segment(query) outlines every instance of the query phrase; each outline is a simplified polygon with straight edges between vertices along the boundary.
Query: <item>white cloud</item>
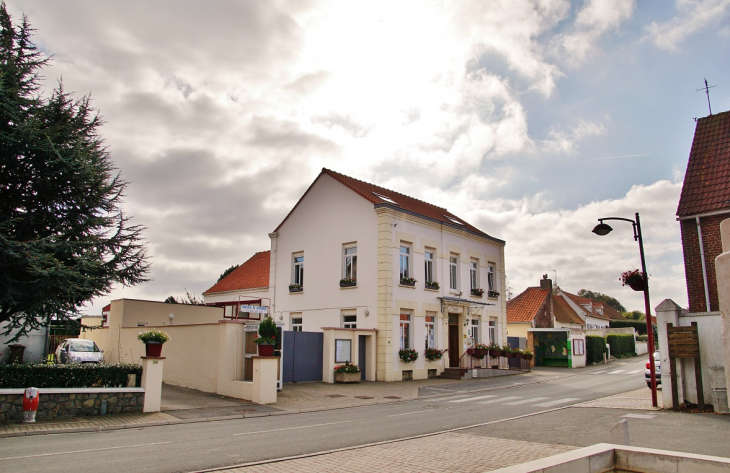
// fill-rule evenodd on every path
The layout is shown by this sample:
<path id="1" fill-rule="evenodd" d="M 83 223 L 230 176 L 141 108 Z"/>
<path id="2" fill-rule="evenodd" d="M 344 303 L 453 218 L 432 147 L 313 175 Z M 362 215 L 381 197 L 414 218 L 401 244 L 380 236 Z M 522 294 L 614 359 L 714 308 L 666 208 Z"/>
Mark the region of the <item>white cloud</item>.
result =
<path id="1" fill-rule="evenodd" d="M 604 135 L 608 132 L 604 123 L 580 119 L 576 126 L 566 131 L 558 130 L 553 127 L 548 134 L 549 138 L 540 143 L 543 149 L 550 153 L 559 153 L 563 155 L 574 155 L 578 150 L 581 141 L 586 138 L 595 136 Z"/>
<path id="2" fill-rule="evenodd" d="M 730 12 L 730 0 L 676 0 L 677 15 L 665 22 L 653 22 L 646 27 L 646 37 L 654 43 L 659 48 L 670 50 L 676 50 L 681 42 L 691 35 L 705 29 L 710 25 L 717 25 L 723 22 Z"/>

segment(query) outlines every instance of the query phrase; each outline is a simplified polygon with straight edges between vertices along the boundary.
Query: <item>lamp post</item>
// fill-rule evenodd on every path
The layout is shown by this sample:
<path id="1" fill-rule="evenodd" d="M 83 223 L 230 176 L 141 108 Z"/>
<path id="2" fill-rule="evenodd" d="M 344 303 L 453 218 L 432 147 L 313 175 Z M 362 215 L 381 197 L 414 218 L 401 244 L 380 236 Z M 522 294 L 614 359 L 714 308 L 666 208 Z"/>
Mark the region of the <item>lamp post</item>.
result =
<path id="1" fill-rule="evenodd" d="M 646 268 L 639 214 L 637 211 L 635 220 L 616 217 L 601 218 L 597 220 L 601 222 L 591 231 L 600 236 L 605 236 L 613 230 L 608 224 L 604 223 L 605 220 L 616 220 L 630 222 L 633 228 L 635 241 L 638 241 L 639 245 L 641 264 L 642 276 L 644 280 L 644 296 L 646 319 L 648 343 L 651 383 L 652 403 L 653 407 L 657 407 L 656 374 L 655 370 L 654 353 L 655 350 L 654 343 L 653 329 L 651 319 L 649 291 L 648 278 Z"/>

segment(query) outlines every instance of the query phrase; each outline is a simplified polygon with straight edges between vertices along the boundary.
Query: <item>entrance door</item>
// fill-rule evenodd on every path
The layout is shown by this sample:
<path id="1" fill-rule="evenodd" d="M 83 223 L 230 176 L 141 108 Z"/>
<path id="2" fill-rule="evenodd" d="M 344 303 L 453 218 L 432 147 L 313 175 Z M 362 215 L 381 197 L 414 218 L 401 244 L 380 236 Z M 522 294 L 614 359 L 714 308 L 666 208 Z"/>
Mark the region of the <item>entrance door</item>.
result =
<path id="1" fill-rule="evenodd" d="M 322 381 L 323 346 L 323 333 L 319 332 L 313 332 L 285 331 L 283 334 L 283 383 L 291 382 Z"/>
<path id="2" fill-rule="evenodd" d="M 367 336 L 363 335 L 359 335 L 358 343 L 359 349 L 358 360 L 358 364 L 361 371 L 361 380 L 366 380 L 366 370 L 367 366 L 366 361 L 366 352 L 367 352 L 366 348 Z"/>
<path id="3" fill-rule="evenodd" d="M 459 367 L 460 350 L 459 337 L 458 314 L 448 314 L 448 341 L 449 363 L 449 367 Z"/>

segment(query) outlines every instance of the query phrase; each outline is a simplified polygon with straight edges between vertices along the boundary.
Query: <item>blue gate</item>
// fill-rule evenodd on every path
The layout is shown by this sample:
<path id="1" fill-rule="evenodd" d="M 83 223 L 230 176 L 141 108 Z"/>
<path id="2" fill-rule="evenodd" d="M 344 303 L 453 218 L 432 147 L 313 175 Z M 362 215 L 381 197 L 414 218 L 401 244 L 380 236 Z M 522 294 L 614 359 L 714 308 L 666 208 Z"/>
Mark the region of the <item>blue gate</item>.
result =
<path id="1" fill-rule="evenodd" d="M 293 382 L 322 381 L 323 345 L 323 333 L 315 332 L 283 331 L 283 383 Z"/>

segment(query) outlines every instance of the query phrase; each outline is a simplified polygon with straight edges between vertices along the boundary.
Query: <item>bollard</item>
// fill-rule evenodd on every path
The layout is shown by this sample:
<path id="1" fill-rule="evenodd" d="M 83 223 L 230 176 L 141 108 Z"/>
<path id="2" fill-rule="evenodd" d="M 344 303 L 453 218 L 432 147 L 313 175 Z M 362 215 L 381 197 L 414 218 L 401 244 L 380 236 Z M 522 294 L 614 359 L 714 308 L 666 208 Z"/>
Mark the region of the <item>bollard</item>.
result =
<path id="1" fill-rule="evenodd" d="M 39 392 L 38 388 L 31 387 L 24 390 L 23 405 L 23 409 L 24 423 L 34 423 L 39 403 Z"/>

